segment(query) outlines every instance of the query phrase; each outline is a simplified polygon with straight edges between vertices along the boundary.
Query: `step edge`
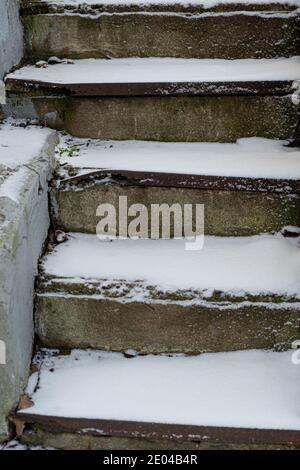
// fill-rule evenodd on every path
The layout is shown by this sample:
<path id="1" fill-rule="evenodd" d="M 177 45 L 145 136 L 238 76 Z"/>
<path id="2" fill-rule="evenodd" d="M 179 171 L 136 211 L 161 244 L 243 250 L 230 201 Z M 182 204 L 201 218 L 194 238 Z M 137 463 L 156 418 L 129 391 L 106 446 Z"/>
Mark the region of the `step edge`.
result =
<path id="1" fill-rule="evenodd" d="M 78 418 L 71 418 L 31 414 L 27 412 L 17 412 L 11 414 L 9 418 L 13 423 L 34 424 L 41 425 L 53 432 L 73 432 L 101 436 L 142 438 L 163 439 L 168 439 L 177 441 L 184 440 L 197 441 L 197 440 L 238 443 L 267 444 L 291 444 L 300 445 L 300 431 L 296 430 L 274 429 L 238 428 L 228 427 L 220 427 L 159 423 L 94 419 Z"/>
<path id="2" fill-rule="evenodd" d="M 103 279 L 86 279 L 74 277 L 65 278 L 44 273 L 37 278 L 36 287 L 36 298 L 41 297 L 51 297 L 71 299 L 85 299 L 125 303 L 172 304 L 187 306 L 198 306 L 206 308 L 231 309 L 237 309 L 243 307 L 262 307 L 280 309 L 288 309 L 299 308 L 300 304 L 300 297 L 273 293 L 268 293 L 252 294 L 249 292 L 241 292 L 234 295 L 227 292 L 215 290 L 205 295 L 205 290 L 195 289 L 176 289 L 168 291 L 160 291 L 158 286 L 148 284 L 144 282 L 113 279 L 109 280 Z M 43 270 L 43 265 L 41 261 L 41 267 Z M 136 293 L 138 290 L 138 297 Z"/>
<path id="3" fill-rule="evenodd" d="M 277 193 L 294 194 L 300 193 L 300 180 L 267 178 L 245 177 L 240 177 L 205 175 L 201 174 L 197 175 L 193 174 L 168 173 L 144 171 L 121 170 L 91 169 L 91 171 L 82 175 L 59 179 L 56 190 L 63 191 L 76 190 L 80 185 L 84 185 L 83 190 L 92 185 L 103 184 L 103 180 L 108 178 L 112 179 L 110 183 L 105 182 L 105 184 L 118 184 L 124 186 L 130 186 L 178 188 L 225 191 L 240 191 Z"/>
<path id="4" fill-rule="evenodd" d="M 248 4 L 242 3 L 237 0 L 235 3 L 226 2 L 206 8 L 200 4 L 182 4 L 179 0 L 168 5 L 162 4 L 152 4 L 146 5 L 141 2 L 141 5 L 118 5 L 112 4 L 103 5 L 100 0 L 96 5 L 74 5 L 43 1 L 45 2 L 37 2 L 33 0 L 21 0 L 20 10 L 22 16 L 29 16 L 37 14 L 44 15 L 53 13 L 68 14 L 96 15 L 100 13 L 122 13 L 126 12 L 133 13 L 137 12 L 172 13 L 198 14 L 205 13 L 218 13 L 235 12 L 239 13 L 241 12 L 260 13 L 279 12 L 283 14 L 287 14 L 299 11 L 298 5 L 291 2 L 282 2 L 270 1 L 270 3 L 255 3 L 250 0 Z"/>
<path id="5" fill-rule="evenodd" d="M 5 81 L 6 87 L 8 93 L 24 93 L 30 96 L 52 96 L 85 97 L 124 97 L 155 96 L 228 96 L 236 95 L 241 96 L 249 95 L 262 96 L 284 96 L 289 95 L 295 92 L 295 80 L 286 80 L 270 81 L 266 80 L 256 81 L 221 81 L 217 82 L 201 81 L 168 82 L 114 83 L 89 83 L 63 84 L 38 80 L 24 79 L 8 76 Z"/>

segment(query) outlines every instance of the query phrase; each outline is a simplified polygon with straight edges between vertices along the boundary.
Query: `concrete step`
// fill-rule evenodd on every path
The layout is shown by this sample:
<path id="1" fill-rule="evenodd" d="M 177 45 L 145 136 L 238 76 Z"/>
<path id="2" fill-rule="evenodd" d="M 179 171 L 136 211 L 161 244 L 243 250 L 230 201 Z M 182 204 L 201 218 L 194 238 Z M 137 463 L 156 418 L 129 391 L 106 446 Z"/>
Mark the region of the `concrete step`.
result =
<path id="1" fill-rule="evenodd" d="M 149 59 L 79 60 L 72 64 L 57 64 L 42 68 L 27 66 L 8 75 L 6 82 L 9 95 L 8 111 L 15 115 L 30 114 L 51 127 L 68 130 L 73 136 L 107 139 L 128 140 L 189 141 L 233 142 L 242 137 L 261 137 L 279 139 L 295 139 L 299 133 L 297 129 L 299 111 L 298 80 L 300 76 L 300 57 L 295 57 L 288 59 L 209 60 L 185 59 Z"/>
<path id="2" fill-rule="evenodd" d="M 38 60 L 52 56 L 57 56 L 74 58 L 137 57 L 155 56 L 160 57 L 211 58 L 239 59 L 244 58 L 266 58 L 296 55 L 300 51 L 299 14 L 296 4 L 280 2 L 261 3 L 253 2 L 221 2 L 217 4 L 180 1 L 156 2 L 114 2 L 89 2 L 86 6 L 79 1 L 39 2 L 25 0 L 22 10 L 22 17 L 25 30 L 26 50 L 28 58 Z"/>
<path id="3" fill-rule="evenodd" d="M 205 237 L 204 247 L 198 251 L 187 249 L 187 240 L 100 240 L 94 235 L 70 234 L 67 241 L 55 247 L 42 262 L 36 297 L 36 330 L 40 343 L 45 346 L 64 349 L 81 348 L 98 348 L 107 350 L 124 351 L 131 349 L 144 353 L 179 352 L 195 354 L 205 351 L 211 352 L 255 348 L 288 348 L 299 335 L 299 249 L 297 239 L 288 239 L 279 235 L 233 238 Z"/>
<path id="4" fill-rule="evenodd" d="M 31 425 L 22 437 L 23 443 L 61 449 L 195 449 L 300 448 L 300 422 L 298 408 L 299 373 L 292 361 L 292 351 L 278 353 L 267 351 L 242 351 L 188 357 L 182 356 L 127 356 L 99 351 L 81 351 L 77 350 L 66 356 L 50 351 L 40 351 L 35 358 L 33 367 L 39 370 L 30 377 L 27 392 L 34 406 L 15 414 L 12 418 L 21 430 L 23 424 Z"/>
<path id="5" fill-rule="evenodd" d="M 179 204 L 183 215 L 178 220 L 171 218 L 170 236 L 174 236 L 174 225 L 176 234 L 192 236 L 196 229 L 196 210 L 193 211 L 193 222 L 189 228 L 193 232 L 183 231 L 184 204 L 204 204 L 204 230 L 206 235 L 231 236 L 247 236 L 266 232 L 279 231 L 286 225 L 300 226 L 300 152 L 298 148 L 288 147 L 288 142 L 273 141 L 266 139 L 241 139 L 236 144 L 192 143 L 172 143 L 127 141 L 123 142 L 76 139 L 67 136 L 62 138 L 57 150 L 57 155 L 60 166 L 55 186 L 52 191 L 53 221 L 57 227 L 65 231 L 95 233 L 101 218 L 96 213 L 100 204 L 112 204 L 116 211 L 118 220 L 121 212 L 120 205 L 121 197 L 127 197 L 127 207 L 137 204 L 144 204 L 143 212 L 149 221 L 149 228 L 143 236 L 155 238 L 155 234 L 151 233 L 151 226 L 153 205 L 168 204 L 170 208 L 175 204 Z M 128 224 L 136 218 L 128 216 Z M 117 222 L 117 235 L 120 227 Z M 161 226 L 158 235 L 162 236 Z"/>

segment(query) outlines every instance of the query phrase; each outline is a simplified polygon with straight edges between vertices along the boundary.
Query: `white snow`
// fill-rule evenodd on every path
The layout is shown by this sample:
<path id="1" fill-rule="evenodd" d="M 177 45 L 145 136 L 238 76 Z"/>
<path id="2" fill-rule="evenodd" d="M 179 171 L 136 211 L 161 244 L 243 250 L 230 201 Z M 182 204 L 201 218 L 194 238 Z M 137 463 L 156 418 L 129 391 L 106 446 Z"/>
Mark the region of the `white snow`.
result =
<path id="1" fill-rule="evenodd" d="M 25 128 L 12 126 L 9 122 L 0 125 L 0 166 L 3 166 L 8 169 L 13 170 L 21 166 L 29 163 L 31 159 L 38 156 L 45 143 L 46 138 L 52 131 L 48 130 L 50 129 L 29 126 Z"/>
<path id="2" fill-rule="evenodd" d="M 28 446 L 21 443 L 17 440 L 13 440 L 8 442 L 1 445 L 0 443 L 0 451 L 39 451 L 50 450 L 54 450 L 56 449 L 50 448 L 46 448 L 39 446 Z"/>
<path id="3" fill-rule="evenodd" d="M 67 164 L 79 169 L 99 169 L 156 172 L 199 175 L 206 175 L 240 177 L 287 179 L 300 179 L 300 151 L 296 148 L 288 147 L 288 142 L 258 138 L 240 139 L 235 144 L 225 143 L 175 143 L 131 141 L 108 141 L 77 139 L 68 138 L 63 139 L 60 150 L 66 149 L 66 153 L 59 157 L 59 161 L 62 165 Z M 75 146 L 77 150 L 72 157 L 68 156 L 67 149 Z"/>
<path id="4" fill-rule="evenodd" d="M 297 239 L 287 239 L 279 235 L 264 235 L 249 237 L 220 237 L 206 236 L 203 250 L 197 251 L 185 251 L 185 239 L 157 240 L 127 240 L 117 239 L 109 242 L 98 239 L 96 235 L 72 234 L 68 241 L 56 247 L 54 251 L 43 260 L 46 273 L 61 278 L 72 278 L 141 281 L 148 285 L 158 286 L 163 290 L 187 289 L 218 290 L 233 294 L 249 293 L 254 294 L 268 293 L 300 296 L 300 248 Z"/>
<path id="5" fill-rule="evenodd" d="M 21 194 L 21 190 L 23 187 L 24 183 L 28 177 L 28 169 L 23 167 L 17 171 L 10 174 L 0 185 L 0 198 L 7 198 L 16 203 L 20 201 Z M 1 134 L 0 137 L 1 139 Z"/>
<path id="6" fill-rule="evenodd" d="M 0 176 L 2 172 L 2 181 L 0 181 L 0 198 L 4 197 L 8 198 L 14 202 L 18 202 L 20 197 L 20 192 L 31 170 L 30 163 L 35 159 L 39 157 L 45 145 L 46 140 L 52 131 L 48 129 L 29 126 L 25 128 L 11 125 L 9 121 L 0 125 Z"/>
<path id="7" fill-rule="evenodd" d="M 236 60 L 214 59 L 146 58 L 128 58 L 107 60 L 103 59 L 87 59 L 77 60 L 72 64 L 55 64 L 42 69 L 34 66 L 26 66 L 8 75 L 7 78 L 20 79 L 30 81 L 50 82 L 54 84 L 99 83 L 113 83 L 188 82 L 219 82 L 242 81 L 259 81 L 296 80 L 300 79 L 300 56 L 288 58 L 264 59 L 246 59 Z"/>
<path id="8" fill-rule="evenodd" d="M 201 6 L 208 9 L 220 4 L 236 4 L 240 5 L 244 4 L 246 5 L 250 4 L 255 5 L 264 5 L 272 3 L 270 0 L 203 0 L 199 1 L 195 0 L 41 0 L 50 3 L 54 4 L 75 5 L 84 5 L 82 4 L 91 5 L 172 5 L 177 4 L 185 6 L 192 5 L 197 6 Z M 274 4 L 279 4 L 300 6 L 299 0 L 274 0 Z"/>
<path id="9" fill-rule="evenodd" d="M 73 351 L 70 356 L 59 356 L 48 359 L 41 369 L 39 388 L 32 396 L 34 407 L 23 411 L 35 414 L 70 417 L 119 420 L 212 426 L 222 426 L 300 430 L 300 404 L 299 399 L 300 379 L 299 368 L 291 363 L 291 351 L 281 353 L 252 350 L 241 352 L 206 354 L 194 357 L 139 356 L 131 359 L 125 359 L 121 354 L 96 351 Z M 29 393 L 33 390 L 37 379 L 37 372 L 31 377 L 28 389 Z"/>

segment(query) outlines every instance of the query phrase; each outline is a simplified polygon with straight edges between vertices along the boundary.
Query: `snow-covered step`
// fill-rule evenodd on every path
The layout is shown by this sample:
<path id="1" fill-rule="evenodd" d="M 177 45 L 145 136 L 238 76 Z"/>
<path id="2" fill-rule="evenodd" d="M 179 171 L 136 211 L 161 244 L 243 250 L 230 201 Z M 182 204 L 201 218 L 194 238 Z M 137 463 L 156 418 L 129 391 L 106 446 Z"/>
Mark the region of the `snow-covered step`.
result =
<path id="1" fill-rule="evenodd" d="M 54 204 L 56 208 L 56 224 L 67 231 L 95 233 L 99 219 L 96 214 L 99 203 L 111 203 L 118 209 L 118 196 L 128 196 L 128 207 L 135 203 L 144 204 L 151 215 L 151 204 L 179 203 L 183 209 L 185 204 L 205 204 L 205 233 L 211 235 L 252 235 L 264 232 L 279 231 L 284 225 L 300 225 L 300 152 L 298 148 L 288 147 L 288 142 L 274 141 L 266 139 L 242 139 L 233 144 L 207 143 L 176 143 L 129 141 L 95 141 L 65 137 L 58 146 L 57 155 L 61 168 L 57 186 L 52 192 Z"/>
<path id="2" fill-rule="evenodd" d="M 292 82 L 300 79 L 300 55 L 288 58 L 228 60 L 222 59 L 193 59 L 171 58 L 123 58 L 109 60 L 105 59 L 88 59 L 76 60 L 71 63 L 66 62 L 50 64 L 43 67 L 28 65 L 9 74 L 6 79 L 8 86 L 13 87 L 14 81 L 18 84 L 23 83 L 25 88 L 33 84 L 54 88 L 63 87 L 72 89 L 72 85 L 81 85 L 87 87 L 86 91 L 81 91 L 83 95 L 96 95 L 97 91 L 91 89 L 99 84 L 99 94 L 112 95 L 118 90 L 120 95 L 120 85 L 131 85 L 122 94 L 134 95 L 135 85 L 151 86 L 149 94 L 182 94 L 187 93 L 190 86 L 190 94 L 218 93 L 213 87 L 214 83 L 225 88 L 227 83 L 235 83 L 236 92 L 243 88 L 244 82 L 249 89 L 252 82 Z M 209 84 L 209 88 L 201 92 L 201 88 L 197 89 L 197 83 L 204 88 L 204 84 Z M 136 88 L 136 94 L 148 94 L 146 90 Z M 165 85 L 175 87 L 178 83 L 178 90 L 167 90 Z M 80 95 L 80 91 L 73 89 L 73 94 Z M 267 84 L 264 84 L 265 91 L 268 91 Z M 111 88 L 105 91 L 104 85 Z M 254 93 L 259 91 L 253 89 Z M 246 94 L 247 90 L 244 84 Z M 218 92 L 222 94 L 222 90 Z"/>
<path id="3" fill-rule="evenodd" d="M 15 116 L 23 112 L 23 106 L 31 104 L 32 115 L 52 127 L 66 130 L 74 136 L 105 139 L 128 140 L 234 142 L 240 137 L 258 137 L 293 140 L 297 138 L 298 111 L 299 105 L 298 79 L 300 75 L 300 57 L 293 57 L 288 59 L 258 59 L 232 60 L 210 59 L 134 58 L 106 60 L 100 59 L 90 59 L 53 65 L 43 68 L 27 66 L 7 76 L 8 101 Z"/>
<path id="4" fill-rule="evenodd" d="M 199 58 L 221 58 L 232 59 L 252 57 L 256 58 L 294 55 L 299 51 L 298 12 L 298 0 L 290 1 L 279 0 L 274 2 L 243 0 L 238 2 L 230 0 L 217 2 L 208 0 L 190 2 L 185 0 L 178 1 L 114 1 L 86 1 L 67 0 L 63 1 L 24 2 L 22 12 L 25 31 L 27 54 L 39 60 L 51 56 L 73 57 L 71 58 L 149 56 Z"/>
<path id="5" fill-rule="evenodd" d="M 31 430 L 32 439 L 42 435 L 46 440 L 39 443 L 48 446 L 47 433 L 51 428 L 98 437 L 98 448 L 110 441 L 112 447 L 122 444 L 122 438 L 127 438 L 126 445 L 144 445 L 150 435 L 153 440 L 165 439 L 168 443 L 167 448 L 193 441 L 196 448 L 206 435 L 204 447 L 217 442 L 225 447 L 230 443 L 271 445 L 278 444 L 300 445 L 299 387 L 300 381 L 298 369 L 292 362 L 292 351 L 280 353 L 254 350 L 202 355 L 193 357 L 175 356 L 147 356 L 127 358 L 120 354 L 76 350 L 68 356 L 52 355 L 48 352 L 40 352 L 35 361 L 41 370 L 32 374 L 27 391 L 34 405 L 16 414 L 18 419 L 35 425 L 36 436 Z M 60 448 L 67 445 L 67 437 L 60 440 Z M 38 432 L 39 427 L 44 430 L 44 435 Z"/>
<path id="6" fill-rule="evenodd" d="M 289 146 L 289 142 L 258 138 L 240 139 L 235 143 L 183 143 L 140 141 L 107 141 L 73 138 L 69 136 L 62 136 L 57 152 L 58 160 L 61 165 L 61 178 L 67 178 L 66 165 L 69 170 L 69 174 L 79 176 L 97 170 L 120 170 L 136 172 L 165 173 L 201 176 L 212 176 L 237 177 L 253 179 L 300 180 L 300 149 Z"/>
<path id="7" fill-rule="evenodd" d="M 70 234 L 67 241 L 57 246 L 42 262 L 37 294 L 36 316 L 38 336 L 44 345 L 66 349 L 74 347 L 90 347 L 123 351 L 129 349 L 145 352 L 178 352 L 195 353 L 205 351 L 223 351 L 252 348 L 286 348 L 297 338 L 299 327 L 299 245 L 297 239 L 287 239 L 279 235 L 268 235 L 242 238 L 206 237 L 203 249 L 199 251 L 186 251 L 186 240 L 123 240 L 103 241 L 92 235 Z"/>

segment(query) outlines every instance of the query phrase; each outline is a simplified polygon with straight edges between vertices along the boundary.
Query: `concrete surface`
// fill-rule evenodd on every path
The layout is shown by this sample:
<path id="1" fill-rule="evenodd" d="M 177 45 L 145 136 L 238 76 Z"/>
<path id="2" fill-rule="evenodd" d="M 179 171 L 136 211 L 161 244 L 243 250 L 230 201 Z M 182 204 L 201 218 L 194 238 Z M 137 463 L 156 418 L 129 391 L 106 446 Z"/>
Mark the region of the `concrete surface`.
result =
<path id="1" fill-rule="evenodd" d="M 0 80 L 2 80 L 5 73 L 7 73 L 12 67 L 20 62 L 23 54 L 23 31 L 19 16 L 19 0 L 1 0 L 0 5 Z"/>
<path id="2" fill-rule="evenodd" d="M 96 233 L 96 228 L 100 219 L 96 215 L 97 207 L 103 203 L 109 203 L 118 208 L 118 197 L 123 196 L 128 196 L 128 204 L 141 203 L 145 205 L 150 213 L 152 204 L 168 204 L 179 203 L 183 209 L 184 204 L 205 204 L 205 234 L 220 236 L 247 236 L 266 232 L 279 231 L 284 225 L 300 225 L 300 198 L 298 194 L 292 194 L 219 190 L 208 190 L 181 188 L 143 187 L 125 186 L 113 184 L 98 184 L 73 190 L 53 191 L 54 202 L 52 206 L 57 208 L 56 221 L 58 226 L 69 232 L 79 232 Z M 195 228 L 195 220 L 194 218 L 193 231 Z M 172 220 L 172 235 L 174 225 Z"/>
<path id="3" fill-rule="evenodd" d="M 132 301 L 126 302 L 111 298 L 98 298 L 94 296 L 70 294 L 58 288 L 57 292 L 47 292 L 37 297 L 36 312 L 36 331 L 43 346 L 62 350 L 91 348 L 124 352 L 130 348 L 144 354 L 152 354 L 182 352 L 186 354 L 198 354 L 204 352 L 214 352 L 250 349 L 288 349 L 293 341 L 299 337 L 299 307 L 295 304 L 272 304 L 257 302 L 229 303 L 223 308 L 213 301 L 203 305 L 191 302 L 169 301 Z M 81 285 L 77 284 L 78 291 Z"/>
<path id="4" fill-rule="evenodd" d="M 0 440 L 7 437 L 8 429 L 6 418 L 7 414 L 16 406 L 27 380 L 32 350 L 34 332 L 33 325 L 33 299 L 34 279 L 37 268 L 37 263 L 49 228 L 48 193 L 48 181 L 52 173 L 52 165 L 54 165 L 54 147 L 56 143 L 55 133 L 46 130 L 44 143 L 39 152 L 30 161 L 11 170 L 0 164 L 0 339 L 5 347 L 5 356 L 0 364 Z"/>
<path id="5" fill-rule="evenodd" d="M 106 57 L 155 57 L 218 58 L 234 59 L 243 58 L 265 58 L 294 55 L 299 51 L 299 17 L 297 13 L 278 14 L 269 12 L 268 15 L 250 14 L 234 12 L 227 16 L 221 13 L 209 16 L 207 13 L 190 15 L 173 11 L 167 14 L 142 10 L 138 15 L 135 11 L 135 7 L 128 5 L 126 14 L 117 13 L 92 15 L 86 14 L 36 15 L 24 14 L 26 53 L 31 60 L 48 59 L 51 55 L 75 58 Z"/>

